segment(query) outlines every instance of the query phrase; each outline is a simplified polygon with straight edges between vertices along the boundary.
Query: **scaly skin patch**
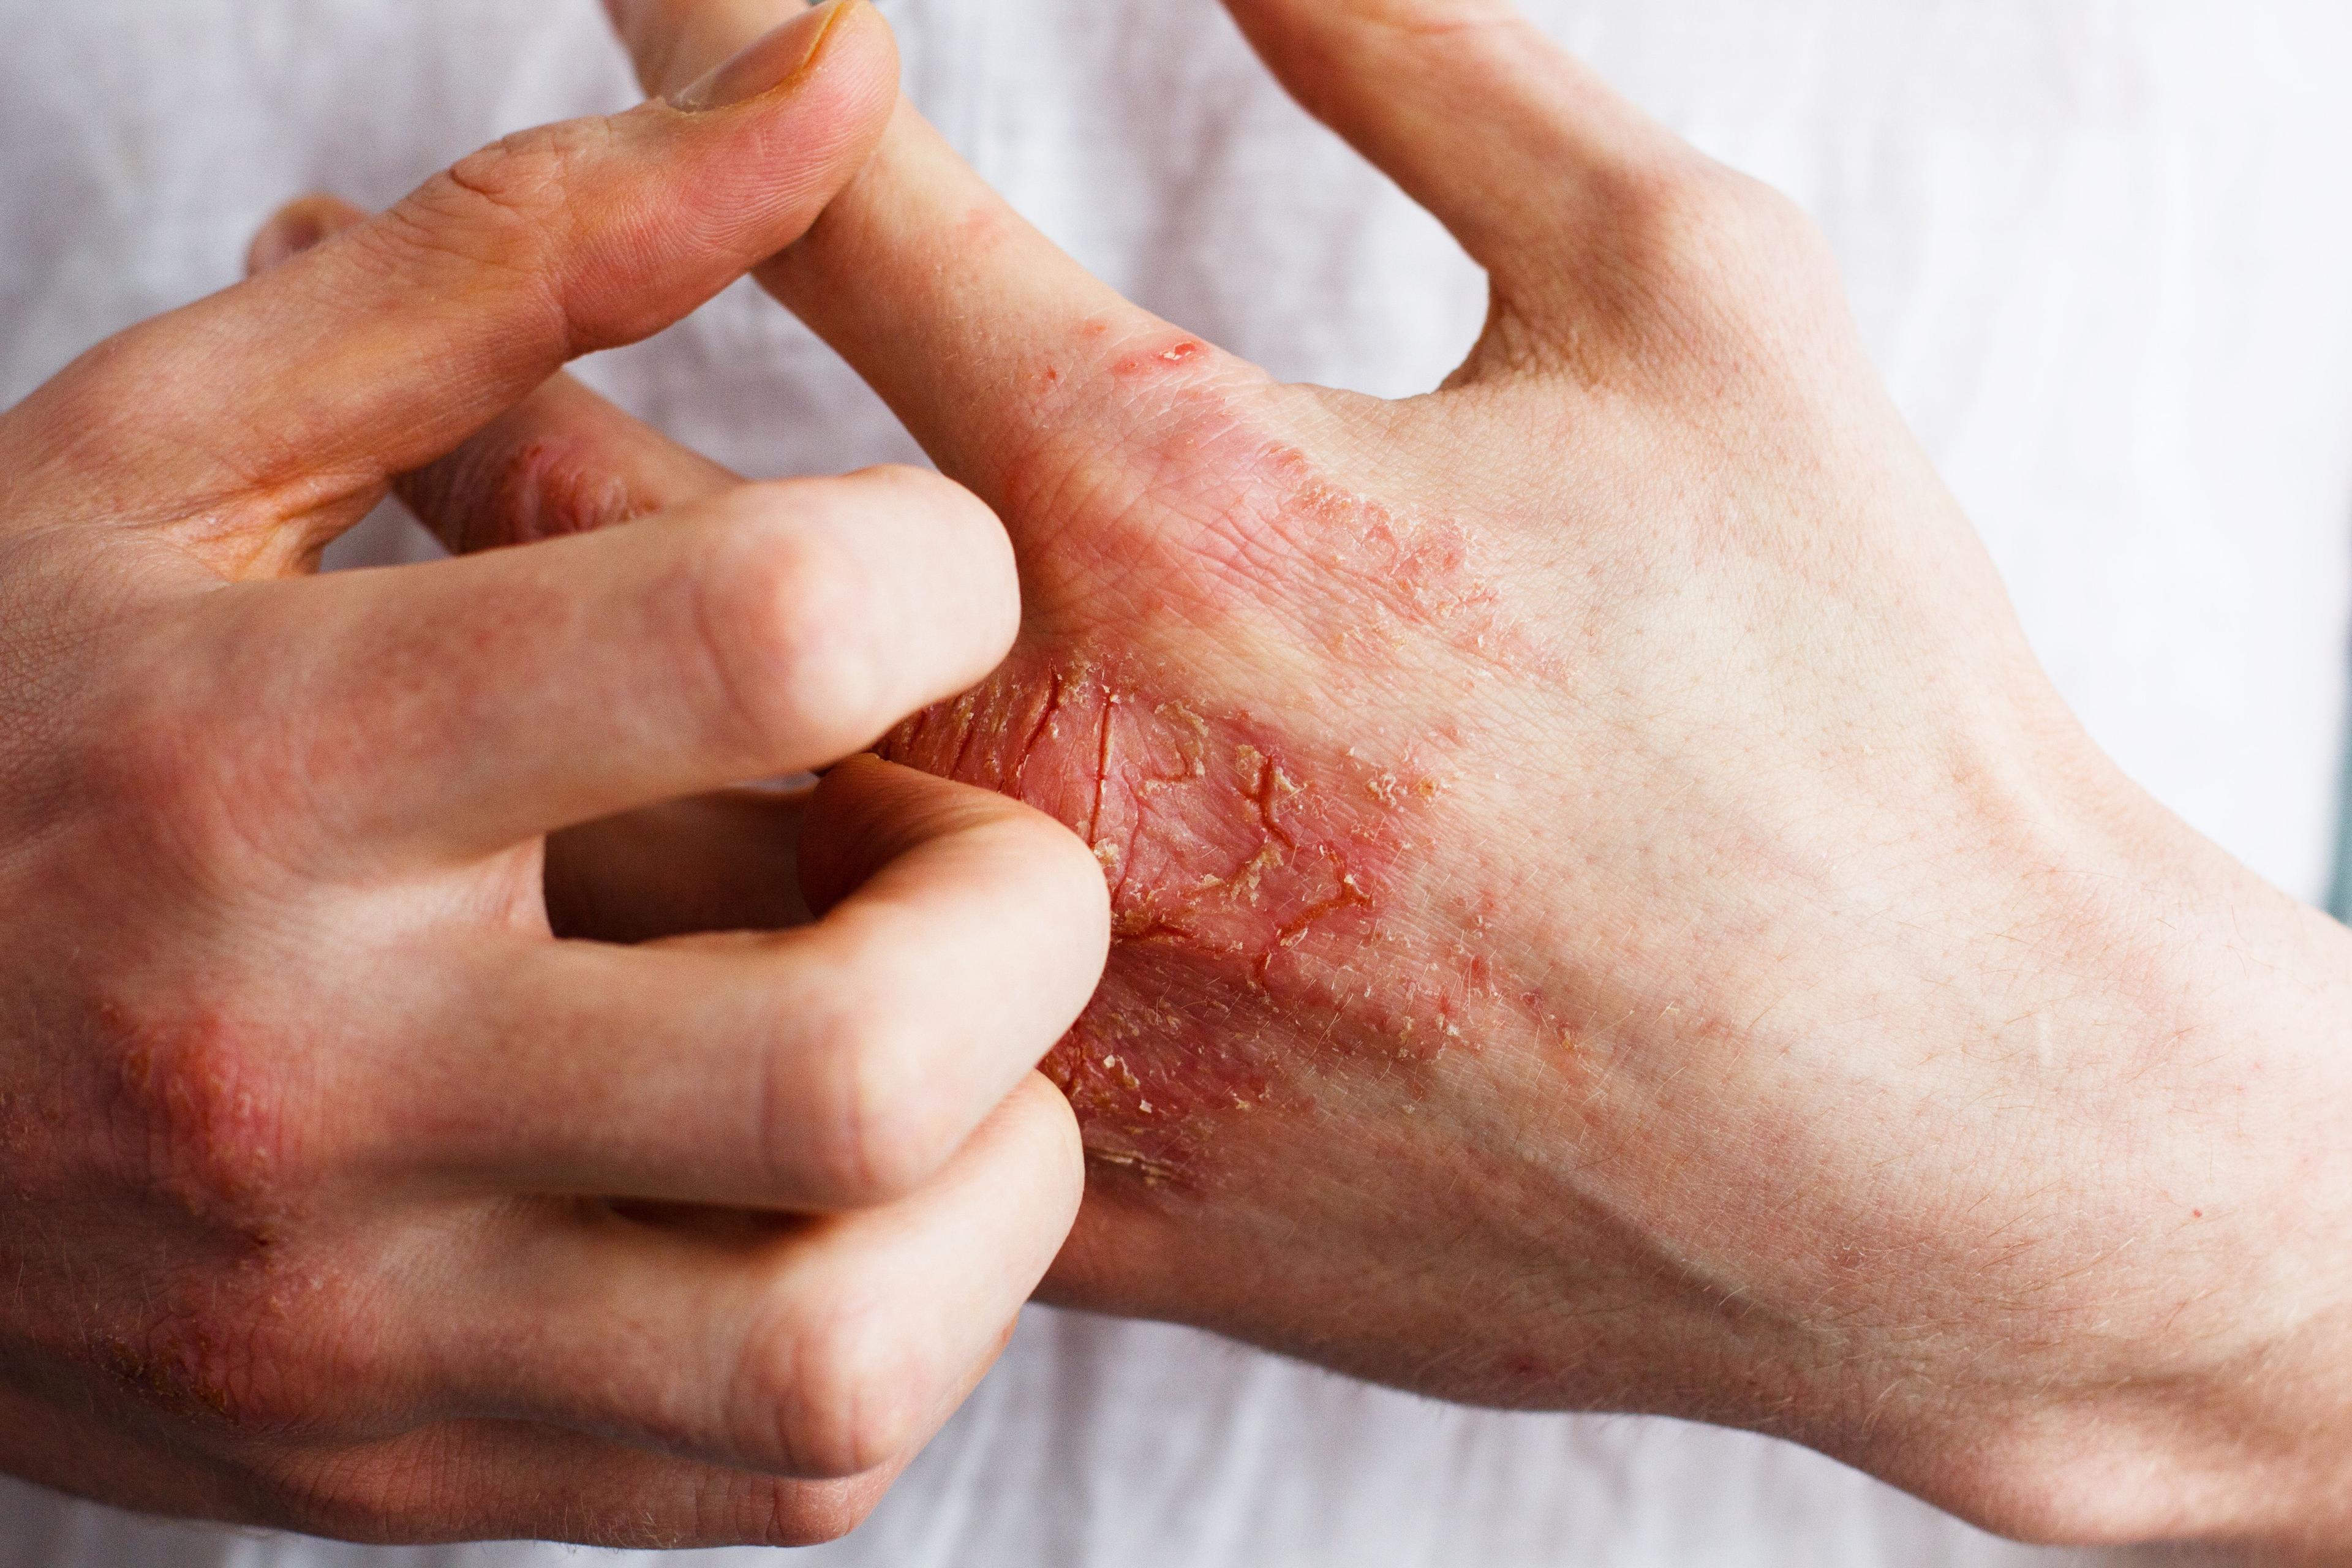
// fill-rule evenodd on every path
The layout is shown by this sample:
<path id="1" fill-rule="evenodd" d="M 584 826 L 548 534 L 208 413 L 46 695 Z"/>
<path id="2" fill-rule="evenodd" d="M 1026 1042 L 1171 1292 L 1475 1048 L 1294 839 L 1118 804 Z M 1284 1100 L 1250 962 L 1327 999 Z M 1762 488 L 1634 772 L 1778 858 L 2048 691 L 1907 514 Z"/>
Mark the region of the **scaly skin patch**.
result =
<path id="1" fill-rule="evenodd" d="M 1381 769 L 1351 755 L 1316 755 L 1244 713 L 1201 714 L 1181 700 L 1159 699 L 1108 662 L 1052 667 L 1017 661 L 981 690 L 918 716 L 885 744 L 890 759 L 1020 797 L 1055 816 L 1092 846 L 1112 889 L 1116 945 L 1106 983 L 1093 1006 L 1047 1061 L 1047 1071 L 1073 1099 L 1096 1159 L 1160 1181 L 1197 1179 L 1203 1148 L 1225 1118 L 1309 1110 L 1318 1076 L 1345 1063 L 1410 1074 L 1463 1038 L 1461 1017 L 1474 993 L 1488 990 L 1483 958 L 1453 967 L 1405 963 L 1368 973 L 1367 957 L 1409 946 L 1426 925 L 1402 913 L 1402 889 L 1428 845 L 1422 815 L 1444 789 L 1438 778 L 1406 763 Z"/>
<path id="2" fill-rule="evenodd" d="M 1265 628 L 1292 652 L 1332 661 L 1334 677 L 1361 680 L 1397 658 L 1440 652 L 1523 675 L 1558 675 L 1557 656 L 1507 611 L 1473 531 L 1452 515 L 1422 513 L 1340 483 L 1269 415 L 1269 401 L 1286 395 L 1261 374 L 1187 338 L 1144 343 L 1094 378 L 1068 379 L 1050 362 L 1032 373 L 1040 395 L 1032 437 L 985 495 L 1005 516 L 1055 519 L 1055 549 L 1024 561 L 1027 599 L 1041 630 L 1129 632 L 1137 617 L 1187 620 L 1197 634 L 1235 616 Z M 1071 414 L 1107 402 L 1131 408 L 1134 425 L 1120 447 L 1106 450 Z M 1273 691 L 1269 711 L 1285 708 L 1293 692 Z"/>
<path id="3" fill-rule="evenodd" d="M 1325 426 L 1310 397 L 1172 331 L 1119 342 L 1080 374 L 1043 361 L 1029 370 L 1035 416 L 993 460 L 982 494 L 1024 535 L 1024 635 L 1013 658 L 977 691 L 910 720 L 882 749 L 891 760 L 1013 795 L 1053 815 L 1092 846 L 1113 891 L 1115 949 L 1097 1000 L 1046 1064 L 1074 1102 L 1097 1166 L 1192 1190 L 1264 1179 L 1301 1145 L 1307 1120 L 1379 1125 L 1402 1104 L 1408 1116 L 1439 1092 L 1442 1059 L 1503 1035 L 1559 1034 L 1484 931 L 1476 845 L 1446 822 L 1487 682 L 1563 679 L 1558 656 L 1496 585 L 1507 578 L 1491 537 L 1456 513 L 1349 484 L 1318 451 Z"/>

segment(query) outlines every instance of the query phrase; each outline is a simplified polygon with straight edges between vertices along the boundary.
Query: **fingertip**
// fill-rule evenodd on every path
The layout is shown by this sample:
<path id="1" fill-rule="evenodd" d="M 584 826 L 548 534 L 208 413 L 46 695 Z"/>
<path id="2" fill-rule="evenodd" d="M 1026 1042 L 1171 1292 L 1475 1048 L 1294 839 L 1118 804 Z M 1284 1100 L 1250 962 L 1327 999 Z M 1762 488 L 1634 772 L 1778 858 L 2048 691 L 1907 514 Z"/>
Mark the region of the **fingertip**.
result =
<path id="1" fill-rule="evenodd" d="M 1100 984 L 1112 946 L 1114 911 L 1103 864 L 1084 838 L 1050 816 L 1007 795 L 913 770 L 869 753 L 851 759 L 828 772 L 813 795 L 799 850 L 800 886 L 808 909 L 823 919 L 880 878 L 899 876 L 897 864 L 930 846 L 959 840 L 946 859 L 931 859 L 929 877 L 953 863 L 957 876 L 990 889 L 1019 910 L 1018 928 L 1053 960 L 1032 972 L 1033 998 L 1041 1008 L 1059 1013 L 1055 1036 L 1076 1020 Z"/>
<path id="2" fill-rule="evenodd" d="M 609 19 L 647 94 L 677 106 L 723 107 L 823 73 L 847 86 L 863 81 L 882 89 L 876 101 L 884 108 L 894 102 L 898 72 L 894 32 L 876 6 L 863 2 L 815 5 L 767 31 L 746 36 L 762 8 L 772 16 L 787 0 L 754 0 L 751 5 L 706 5 L 670 0 L 603 0 Z"/>
<path id="3" fill-rule="evenodd" d="M 808 159 L 816 182 L 810 195 L 819 205 L 808 214 L 807 222 L 814 225 L 822 208 L 866 170 L 880 145 L 900 101 L 900 61 L 892 27 L 870 0 L 835 0 L 836 6 L 817 52 L 779 95 L 793 104 L 790 111 L 775 120 L 784 140 L 778 157 Z"/>
<path id="4" fill-rule="evenodd" d="M 806 888 L 813 901 L 822 893 L 842 894 L 924 842 L 983 830 L 988 852 L 1002 864 L 1016 863 L 1048 879 L 1035 889 L 1085 919 L 1103 956 L 1108 953 L 1111 921 L 1109 890 L 1101 862 L 1084 838 L 1050 815 L 1006 794 L 926 773 L 866 752 L 828 769 L 812 795 L 810 826 L 803 850 L 803 879 L 832 868 L 841 879 L 837 888 Z"/>
<path id="5" fill-rule="evenodd" d="M 668 100 L 654 100 L 604 120 L 566 122 L 520 133 L 464 161 L 414 198 L 428 228 L 488 225 L 489 235 L 467 237 L 461 248 L 495 254 L 508 269 L 548 273 L 541 289 L 562 300 L 568 328 L 562 343 L 569 357 L 634 342 L 671 326 L 748 271 L 794 246 L 874 157 L 898 103 L 898 55 L 890 30 L 866 0 L 835 0 L 842 5 L 808 63 L 795 69 L 768 57 L 775 33 L 749 49 L 751 86 L 728 79 L 741 58 Z M 781 58 L 789 62 L 802 45 L 787 37 Z M 551 246 L 550 230 L 562 230 L 567 242 Z"/>
<path id="6" fill-rule="evenodd" d="M 793 171 L 788 185 L 808 185 L 795 195 L 824 202 L 860 173 L 878 145 L 898 100 L 899 63 L 893 30 L 868 0 L 830 0 L 761 37 L 666 100 L 688 119 L 734 121 L 760 142 L 757 153 L 737 155 L 747 172 L 763 167 Z"/>
<path id="7" fill-rule="evenodd" d="M 1067 1096 L 1040 1071 L 1033 1068 L 1024 1072 L 974 1129 L 956 1160 L 951 1179 L 983 1182 L 1033 1253 L 1025 1261 L 1005 1260 L 1025 1277 L 1022 1292 L 1025 1297 L 1045 1275 L 1076 1220 L 1084 1198 L 1086 1155 L 1080 1125 Z M 1011 1324 L 986 1342 L 986 1358 L 992 1361 L 1010 1340 Z"/>
<path id="8" fill-rule="evenodd" d="M 867 752 L 846 759 L 825 771 L 810 798 L 798 867 L 803 896 L 813 912 L 824 917 L 891 864 L 928 843 L 982 829 L 1021 828 L 1034 816 L 1038 826 L 1062 832 L 1057 826 L 1010 797 L 910 769 Z"/>
<path id="9" fill-rule="evenodd" d="M 881 716 L 894 724 L 909 711 L 954 696 L 991 674 L 1013 649 L 1024 615 L 1019 567 L 1008 532 L 997 514 L 965 486 L 931 470 L 906 466 L 883 466 L 830 478 L 773 481 L 744 487 L 735 503 L 747 514 L 768 513 L 789 519 L 795 532 L 823 538 L 875 583 L 891 584 L 895 614 L 922 640 L 904 642 L 901 651 L 921 649 L 902 689 L 906 709 Z"/>
<path id="10" fill-rule="evenodd" d="M 850 36 L 861 27 L 862 0 L 825 0 L 761 36 L 684 89 L 667 96 L 671 107 L 689 112 L 703 112 L 748 103 L 765 95 L 797 87 L 823 71 L 855 73 L 874 64 L 871 45 Z"/>
<path id="11" fill-rule="evenodd" d="M 248 278 L 268 271 L 322 242 L 333 234 L 364 220 L 366 215 L 360 209 L 331 195 L 312 193 L 287 204 L 270 216 L 254 237 L 246 258 L 245 270 Z"/>
<path id="12" fill-rule="evenodd" d="M 1083 1134 L 1074 1109 L 1065 1092 L 1042 1072 L 1033 1070 L 1015 1089 L 1013 1101 L 1028 1121 L 1040 1143 L 1049 1144 L 1056 1194 L 1061 1199 L 1064 1231 L 1075 1223 L 1083 1202 L 1086 1173 L 1086 1157 Z"/>
<path id="13" fill-rule="evenodd" d="M 874 509 L 877 514 L 919 520 L 927 535 L 942 531 L 959 554 L 957 606 L 978 618 L 975 633 L 984 659 L 968 673 L 973 681 L 992 671 L 1012 650 L 1022 625 L 1023 608 L 1019 564 L 1009 531 L 998 513 L 969 487 L 933 469 L 904 465 L 883 465 L 845 475 L 846 481 L 898 501 L 897 507 Z"/>
<path id="14" fill-rule="evenodd" d="M 872 107 L 880 110 L 875 131 L 877 138 L 897 103 L 901 67 L 893 27 L 876 5 L 867 0 L 842 0 L 842 8 L 830 31 L 824 56 L 824 69 L 839 72 L 871 93 Z"/>
<path id="15" fill-rule="evenodd" d="M 811 910 L 821 917 L 840 904 L 878 868 L 920 841 L 943 830 L 936 813 L 942 805 L 954 811 L 968 812 L 973 804 L 956 786 L 889 763 L 871 752 L 847 757 L 825 771 L 810 796 L 798 867 L 803 894 Z"/>

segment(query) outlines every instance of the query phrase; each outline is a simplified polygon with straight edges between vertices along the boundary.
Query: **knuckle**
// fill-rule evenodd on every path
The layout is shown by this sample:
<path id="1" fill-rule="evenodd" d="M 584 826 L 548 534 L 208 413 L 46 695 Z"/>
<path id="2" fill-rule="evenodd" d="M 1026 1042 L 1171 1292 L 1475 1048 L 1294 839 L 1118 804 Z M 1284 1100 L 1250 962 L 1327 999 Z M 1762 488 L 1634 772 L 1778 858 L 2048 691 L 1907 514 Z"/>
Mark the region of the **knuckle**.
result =
<path id="1" fill-rule="evenodd" d="M 1721 248 L 1723 224 L 1728 219 L 1733 205 L 1727 172 L 1697 156 L 1678 151 L 1671 155 L 1633 162 L 1608 172 L 1610 207 L 1617 229 L 1638 261 L 1652 270 L 1668 271 L 1702 262 Z"/>
<path id="2" fill-rule="evenodd" d="M 360 231 L 394 248 L 395 262 L 409 263 L 421 255 L 430 264 L 456 263 L 467 270 L 508 274 L 537 289 L 555 287 L 553 262 L 577 235 L 580 194 L 593 185 L 593 167 L 608 150 L 614 134 L 609 121 L 584 119 L 519 132 L 468 155 L 420 186 L 391 209 L 384 222 Z M 583 352 L 604 341 L 591 332 L 576 346 Z M 551 291 L 551 306 L 562 302 Z"/>
<path id="3" fill-rule="evenodd" d="M 772 1436 L 772 1446 L 792 1475 L 821 1481 L 862 1476 L 885 1465 L 913 1446 L 931 1381 L 904 1336 L 893 1331 L 887 1311 L 846 1294 L 820 1305 L 800 1302 L 778 1309 L 765 1331 L 753 1337 L 740 1380 L 740 1406 L 755 1433 Z"/>
<path id="4" fill-rule="evenodd" d="M 169 880 L 215 897 L 283 878 L 313 846 L 302 837 L 315 788 L 299 723 L 252 700 L 247 646 L 226 648 L 209 636 L 163 637 L 160 647 L 125 650 L 101 689 L 89 698 L 70 766 L 80 798 L 119 830 L 118 849 L 143 859 L 145 888 Z"/>
<path id="5" fill-rule="evenodd" d="M 2171 1508 L 2183 1479 L 2161 1458 L 2108 1430 L 2085 1429 L 2085 1424 L 2063 1419 L 2045 1430 L 2007 1436 L 1986 1446 L 1965 1470 L 1944 1479 L 1937 1501 L 1981 1529 L 2010 1540 L 2043 1546 L 2084 1548 L 2118 1546 L 2170 1536 L 2181 1522 Z"/>
<path id="6" fill-rule="evenodd" d="M 1728 226 L 1750 271 L 1778 279 L 1784 290 L 1836 286 L 1836 267 L 1827 237 L 1798 203 L 1777 187 L 1736 173 L 1729 176 L 1733 188 L 1726 199 L 1727 210 L 1733 216 Z"/>
<path id="7" fill-rule="evenodd" d="M 519 231 L 518 238 L 563 226 L 578 193 L 599 161 L 610 152 L 614 135 L 610 121 L 589 118 L 544 126 L 509 135 L 463 158 L 426 184 L 419 194 L 428 211 L 454 221 L 444 226 L 457 232 Z"/>
<path id="8" fill-rule="evenodd" d="M 551 247 L 547 231 L 518 212 L 488 197 L 454 169 L 436 174 L 386 211 L 381 221 L 360 231 L 356 246 L 379 275 L 394 279 L 421 269 L 435 277 L 450 268 L 465 274 L 499 273 L 527 280 L 541 276 Z"/>
<path id="9" fill-rule="evenodd" d="M 126 1162 L 139 1179 L 198 1218 L 246 1231 L 268 1228 L 289 1194 L 316 1180 L 295 1137 L 289 1090 L 268 1028 L 237 1015 L 228 1004 L 210 1001 L 119 1026 L 119 1037 L 110 1042 Z"/>
<path id="10" fill-rule="evenodd" d="M 1727 167 L 1695 156 L 1680 156 L 1668 164 L 1629 171 L 1621 176 L 1614 206 L 1630 271 L 1645 291 L 1676 311 L 1699 314 L 1717 325 L 1781 307 L 1790 295 L 1835 279 L 1826 242 L 1797 204 L 1772 187 Z"/>
<path id="11" fill-rule="evenodd" d="M 725 711 L 747 748 L 761 757 L 845 752 L 873 740 L 889 721 L 883 675 L 873 652 L 874 586 L 857 562 L 845 551 L 809 531 L 763 521 L 723 529 L 696 571 L 694 628 Z"/>

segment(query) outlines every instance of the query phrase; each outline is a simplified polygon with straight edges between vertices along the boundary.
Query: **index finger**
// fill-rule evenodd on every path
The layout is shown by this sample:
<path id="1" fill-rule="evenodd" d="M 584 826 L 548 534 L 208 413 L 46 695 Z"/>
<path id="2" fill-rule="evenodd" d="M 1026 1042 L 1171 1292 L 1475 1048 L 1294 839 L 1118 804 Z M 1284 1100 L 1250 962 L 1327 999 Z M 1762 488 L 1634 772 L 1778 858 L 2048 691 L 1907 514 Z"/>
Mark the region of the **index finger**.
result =
<path id="1" fill-rule="evenodd" d="M 1010 549 L 992 515 L 956 485 L 921 470 L 872 470 L 859 475 L 749 486 L 674 512 L 540 545 L 412 566 L 228 586 L 170 618 L 92 697 L 116 742 L 108 777 L 185 776 L 173 805 L 209 843 L 219 821 L 246 818 L 277 859 L 325 878 L 373 878 L 393 868 L 468 864 L 546 833 L 651 803 L 824 765 L 870 743 L 908 713 L 972 686 L 1003 658 L 1015 634 L 1019 594 Z M 193 731 L 208 739 L 192 775 L 180 738 Z"/>
<path id="2" fill-rule="evenodd" d="M 754 42 L 696 96 L 526 132 L 466 159 L 385 213 L 244 284 L 142 326 L 96 350 L 21 407 L 11 426 L 35 434 L 26 466 L 102 479 L 110 514 L 152 521 L 194 519 L 207 539 L 290 521 L 318 522 L 274 549 L 255 542 L 250 553 L 278 563 L 300 559 L 380 495 L 387 476 L 432 460 L 521 398 L 572 357 L 644 338 L 687 315 L 753 265 L 794 240 L 871 153 L 895 102 L 896 58 L 888 28 L 863 0 L 835 0 Z"/>
<path id="3" fill-rule="evenodd" d="M 1263 377 L 1123 298 L 1024 218 L 903 101 L 870 160 L 801 242 L 760 272 L 761 281 L 847 361 L 879 394 L 942 469 L 972 487 L 1017 531 L 1025 524 L 1024 490 L 1049 487 L 1146 416 L 1120 385 L 1144 380 L 1262 382 Z M 801 0 L 606 0 L 647 90 L 667 90 L 798 5 Z"/>

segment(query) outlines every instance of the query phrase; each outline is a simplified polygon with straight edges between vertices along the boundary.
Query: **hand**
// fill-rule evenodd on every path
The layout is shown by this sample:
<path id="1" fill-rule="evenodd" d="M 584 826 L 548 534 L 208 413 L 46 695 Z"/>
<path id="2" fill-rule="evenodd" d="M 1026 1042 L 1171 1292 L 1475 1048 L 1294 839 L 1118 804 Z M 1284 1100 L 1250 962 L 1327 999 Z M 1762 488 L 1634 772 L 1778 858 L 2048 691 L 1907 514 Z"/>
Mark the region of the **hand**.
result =
<path id="1" fill-rule="evenodd" d="M 990 1362 L 1076 1212 L 1082 1167 L 1071 1114 L 1033 1066 L 1085 1004 L 1108 941 L 1104 889 L 1083 845 L 1035 812 L 870 759 L 835 768 L 804 808 L 799 881 L 823 919 L 796 931 L 619 948 L 554 940 L 541 895 L 541 834 L 631 806 L 833 762 L 996 665 L 1017 625 L 1017 584 L 1001 530 L 963 491 L 911 471 L 721 489 L 665 518 L 468 561 L 317 578 L 309 563 L 401 473 L 457 446 L 575 355 L 657 331 L 794 237 L 870 153 L 893 101 L 890 38 L 872 11 L 846 6 L 768 39 L 686 103 L 526 134 L 467 160 L 395 208 L 237 288 L 105 343 L 0 421 L 0 941 L 10 953 L 0 1049 L 0 1467 L 116 1504 L 383 1541 L 528 1535 L 653 1545 L 811 1540 L 846 1529 Z"/>
<path id="2" fill-rule="evenodd" d="M 1800 1438 L 2000 1530 L 2084 1542 L 2190 1534 L 2326 1542 L 2352 1528 L 2340 1436 L 2352 1404 L 2344 1191 L 2331 1131 L 2352 1109 L 2346 934 L 2258 883 L 2155 806 L 2093 749 L 2036 668 L 1987 559 L 1886 399 L 1847 320 L 1824 246 L 1785 200 L 1702 158 L 1623 103 L 1496 0 L 1230 0 L 1244 28 L 1294 92 L 1441 216 L 1493 277 L 1492 319 L 1466 365 L 1436 395 L 1397 403 L 1282 384 L 1113 296 L 1015 217 L 904 107 L 872 164 L 763 279 L 877 387 L 936 458 L 1005 518 L 1024 573 L 1024 626 L 1012 659 L 982 689 L 902 728 L 888 755 L 1036 803 L 1089 839 L 1114 890 L 1117 942 L 1105 990 L 1048 1067 L 1078 1108 L 1095 1180 L 1052 1286 L 1073 1302 L 1189 1321 L 1457 1400 L 1677 1414 Z M 678 80 L 772 5 L 613 0 L 651 87 Z"/>

